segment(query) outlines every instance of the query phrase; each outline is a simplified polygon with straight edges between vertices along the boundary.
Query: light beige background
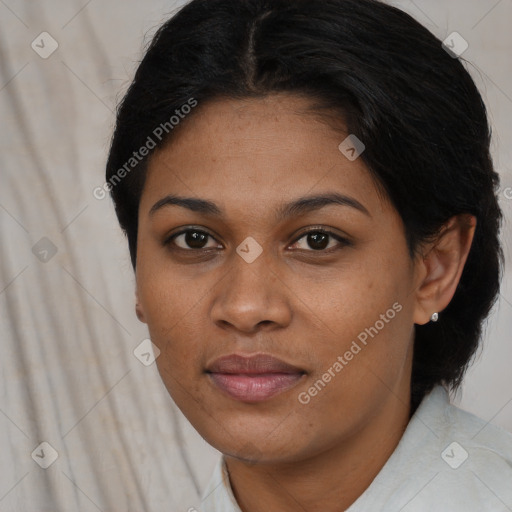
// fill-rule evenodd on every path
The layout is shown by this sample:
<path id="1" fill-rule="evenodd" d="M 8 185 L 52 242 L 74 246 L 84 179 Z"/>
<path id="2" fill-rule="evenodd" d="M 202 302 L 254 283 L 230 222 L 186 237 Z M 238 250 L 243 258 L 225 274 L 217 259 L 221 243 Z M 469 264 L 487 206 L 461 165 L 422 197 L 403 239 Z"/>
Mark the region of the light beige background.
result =
<path id="1" fill-rule="evenodd" d="M 0 470 L 0 511 L 186 511 L 191 507 L 200 508 L 200 495 L 218 455 L 193 430 L 174 407 L 163 386 L 154 364 L 146 368 L 132 353 L 147 334 L 134 315 L 133 278 L 126 243 L 118 227 L 109 198 L 97 201 L 91 191 L 103 183 L 104 165 L 113 124 L 115 104 L 127 86 L 143 49 L 143 41 L 179 4 L 168 1 L 0 0 L 0 233 L 0 331 L 1 335 L 0 446 L 3 463 Z M 494 131 L 493 154 L 504 184 L 499 196 L 506 215 L 503 237 L 508 263 L 511 256 L 512 187 L 512 148 L 512 31 L 512 0 L 412 0 L 393 2 L 412 14 L 442 39 L 455 30 L 470 43 L 464 55 L 488 105 Z M 462 392 L 454 400 L 467 410 L 512 431 L 512 342 L 512 293 L 510 268 L 505 277 L 501 297 L 487 329 L 483 351 L 469 373 Z M 31 42 L 46 30 L 60 45 L 48 59 L 42 59 L 31 47 Z M 39 467 L 30 454 L 44 440 L 58 452 L 58 459 L 46 470 Z M 51 240 L 58 252 L 47 262 L 40 261 L 31 250 L 43 236 Z"/>

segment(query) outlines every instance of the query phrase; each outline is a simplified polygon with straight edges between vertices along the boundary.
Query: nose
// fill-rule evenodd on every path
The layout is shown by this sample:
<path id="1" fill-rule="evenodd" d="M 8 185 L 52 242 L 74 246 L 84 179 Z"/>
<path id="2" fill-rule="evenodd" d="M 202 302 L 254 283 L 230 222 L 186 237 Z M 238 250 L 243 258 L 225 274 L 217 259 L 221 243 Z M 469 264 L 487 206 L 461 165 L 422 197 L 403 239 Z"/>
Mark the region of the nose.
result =
<path id="1" fill-rule="evenodd" d="M 211 311 L 212 321 L 218 326 L 224 329 L 232 329 L 249 334 L 254 333 L 262 329 L 270 331 L 279 327 L 284 327 L 290 323 L 292 315 L 290 301 L 287 295 L 288 289 L 278 271 L 274 270 L 268 257 L 263 254 L 251 263 L 247 262 L 235 252 L 230 262 L 230 270 L 215 288 L 213 305 Z"/>

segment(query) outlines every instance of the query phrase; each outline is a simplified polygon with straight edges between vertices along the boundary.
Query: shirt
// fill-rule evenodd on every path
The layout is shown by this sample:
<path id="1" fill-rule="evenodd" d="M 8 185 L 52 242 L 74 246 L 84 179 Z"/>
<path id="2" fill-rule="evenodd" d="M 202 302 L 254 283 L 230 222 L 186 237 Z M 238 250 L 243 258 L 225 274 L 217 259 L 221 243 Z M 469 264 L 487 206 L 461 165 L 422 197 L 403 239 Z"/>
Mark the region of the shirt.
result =
<path id="1" fill-rule="evenodd" d="M 430 512 L 434 511 L 461 512 L 512 512 L 512 434 L 450 404 L 448 393 L 443 386 L 437 385 L 423 400 L 413 416 L 396 448 L 364 493 L 348 508 L 346 512 Z M 203 496 L 201 512 L 241 512 L 232 491 L 224 459 L 220 458 Z"/>

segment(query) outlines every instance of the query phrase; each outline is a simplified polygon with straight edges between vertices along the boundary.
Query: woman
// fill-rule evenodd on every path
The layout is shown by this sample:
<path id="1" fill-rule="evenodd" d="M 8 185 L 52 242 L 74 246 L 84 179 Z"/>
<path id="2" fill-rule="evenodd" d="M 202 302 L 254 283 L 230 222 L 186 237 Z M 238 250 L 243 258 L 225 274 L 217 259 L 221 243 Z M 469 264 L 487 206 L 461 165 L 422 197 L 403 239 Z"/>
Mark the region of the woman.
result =
<path id="1" fill-rule="evenodd" d="M 170 395 L 199 433 L 223 454 L 204 497 L 202 511 L 231 511 L 512 510 L 512 436 L 450 405 L 446 389 L 457 388 L 478 345 L 482 326 L 498 294 L 502 256 L 498 236 L 501 217 L 495 194 L 498 182 L 489 153 L 489 128 L 483 101 L 463 64 L 428 31 L 402 11 L 373 0 L 192 0 L 158 30 L 120 107 L 107 166 L 107 181 L 121 226 L 127 234 L 137 285 L 137 315 L 147 326 L 158 353 L 157 366 Z"/>

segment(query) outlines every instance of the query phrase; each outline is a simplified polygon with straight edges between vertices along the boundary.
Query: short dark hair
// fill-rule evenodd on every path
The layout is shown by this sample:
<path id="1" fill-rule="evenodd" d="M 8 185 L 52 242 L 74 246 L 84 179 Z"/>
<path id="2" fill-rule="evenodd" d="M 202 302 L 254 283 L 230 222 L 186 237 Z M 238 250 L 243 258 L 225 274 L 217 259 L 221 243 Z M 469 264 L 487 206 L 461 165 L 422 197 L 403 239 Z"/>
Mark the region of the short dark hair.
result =
<path id="1" fill-rule="evenodd" d="M 119 107 L 106 172 L 120 225 L 127 235 L 132 262 L 135 268 L 139 205 L 149 155 L 127 170 L 126 164 L 138 148 L 145 146 L 157 126 L 167 126 L 154 143 L 158 148 L 173 136 L 169 119 L 191 100 L 200 104 L 220 98 L 257 98 L 273 93 L 301 94 L 311 98 L 320 107 L 339 113 L 348 131 L 363 141 L 366 147 L 362 157 L 373 178 L 385 192 L 403 220 L 411 257 L 422 242 L 431 239 L 453 215 L 467 213 L 477 216 L 477 225 L 473 244 L 456 293 L 437 323 L 416 326 L 411 391 L 412 411 L 427 393 L 439 382 L 455 390 L 460 384 L 466 369 L 479 344 L 483 324 L 498 296 L 503 257 L 498 235 L 502 218 L 496 195 L 499 182 L 490 154 L 490 132 L 485 105 L 462 60 L 445 51 L 440 40 L 405 12 L 376 0 L 192 0 L 157 30 Z M 112 181 L 124 166 L 123 180 Z"/>

